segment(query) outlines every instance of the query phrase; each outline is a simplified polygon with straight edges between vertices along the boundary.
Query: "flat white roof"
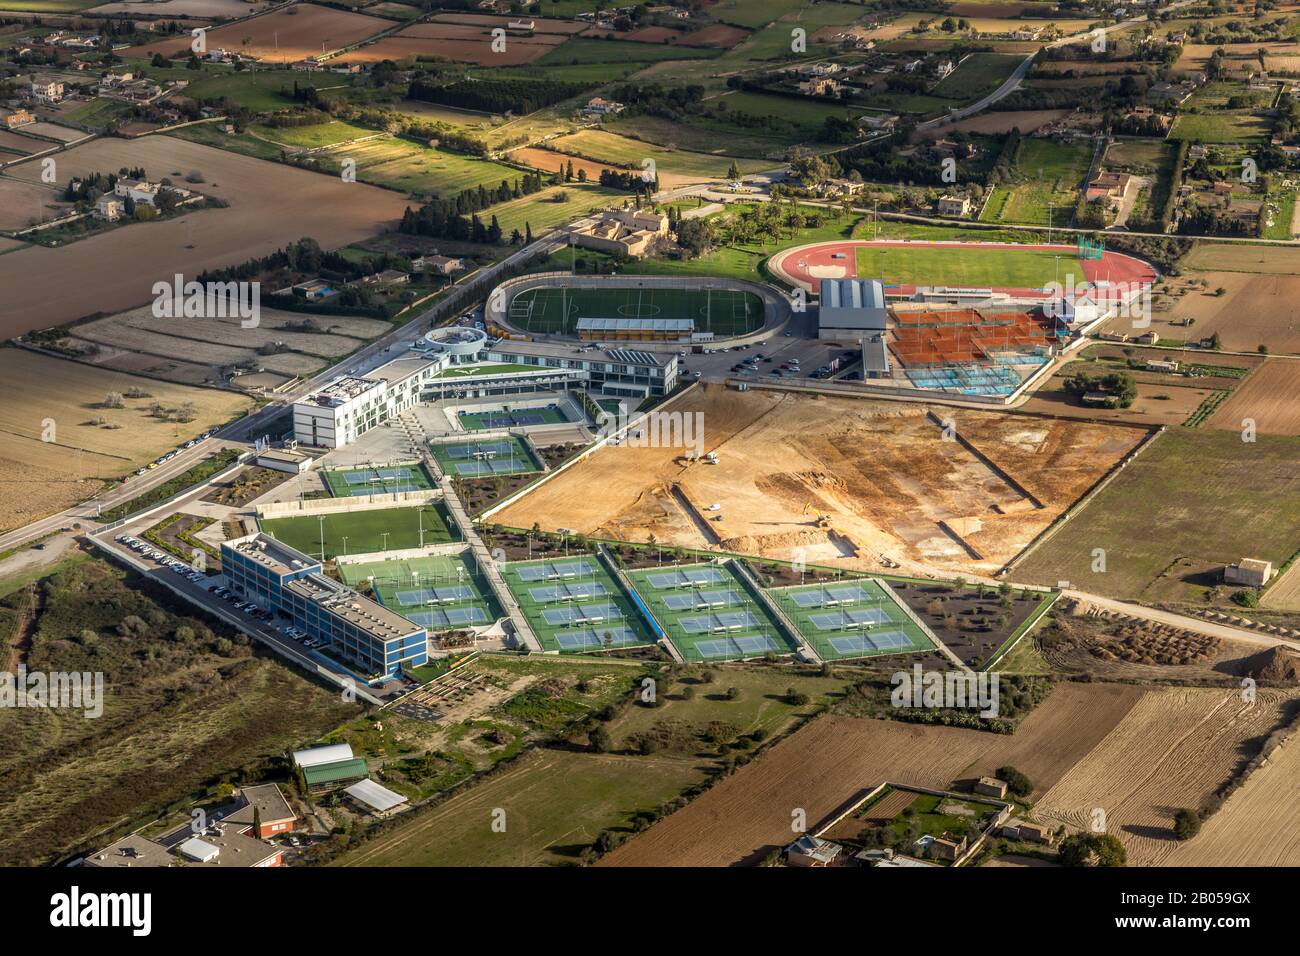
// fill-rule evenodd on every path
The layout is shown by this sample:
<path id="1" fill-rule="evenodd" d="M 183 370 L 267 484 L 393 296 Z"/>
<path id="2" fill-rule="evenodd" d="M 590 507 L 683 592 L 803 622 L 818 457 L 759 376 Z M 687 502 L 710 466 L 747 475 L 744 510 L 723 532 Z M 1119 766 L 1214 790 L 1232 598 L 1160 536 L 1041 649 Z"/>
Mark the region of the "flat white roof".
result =
<path id="1" fill-rule="evenodd" d="M 368 778 L 356 783 L 344 790 L 347 795 L 377 812 L 384 812 L 407 802 L 407 798 L 386 788 L 372 780 Z"/>
<path id="2" fill-rule="evenodd" d="M 219 856 L 220 852 L 219 848 L 192 836 L 178 847 L 179 852 L 185 857 L 198 862 L 208 862 Z"/>
<path id="3" fill-rule="evenodd" d="M 355 756 L 349 744 L 343 744 L 329 745 L 295 751 L 293 757 L 295 765 L 301 768 L 305 768 L 338 761 L 351 759 Z"/>

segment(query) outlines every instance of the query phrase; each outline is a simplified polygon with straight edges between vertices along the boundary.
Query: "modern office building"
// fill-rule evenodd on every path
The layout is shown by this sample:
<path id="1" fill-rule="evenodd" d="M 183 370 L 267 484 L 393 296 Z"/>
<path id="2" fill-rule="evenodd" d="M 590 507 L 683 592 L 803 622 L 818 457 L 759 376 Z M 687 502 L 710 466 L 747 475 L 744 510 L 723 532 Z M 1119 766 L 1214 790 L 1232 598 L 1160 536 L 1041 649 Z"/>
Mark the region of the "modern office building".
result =
<path id="1" fill-rule="evenodd" d="M 428 662 L 428 641 L 425 629 L 325 575 L 319 562 L 265 534 L 258 533 L 222 543 L 222 568 L 233 590 L 262 607 L 287 617 L 309 636 L 327 642 L 323 650 L 365 683 L 374 683 Z"/>
<path id="2" fill-rule="evenodd" d="M 459 398 L 481 398 L 590 387 L 614 395 L 641 399 L 669 394 L 678 384 L 678 359 L 675 354 L 622 348 L 593 351 L 591 346 L 505 340 L 490 342 L 481 330 L 459 326 L 433 329 L 406 355 L 379 367 L 364 376 L 348 376 L 336 380 L 294 405 L 294 437 L 301 445 L 341 449 L 372 428 L 402 413 L 417 403 Z"/>

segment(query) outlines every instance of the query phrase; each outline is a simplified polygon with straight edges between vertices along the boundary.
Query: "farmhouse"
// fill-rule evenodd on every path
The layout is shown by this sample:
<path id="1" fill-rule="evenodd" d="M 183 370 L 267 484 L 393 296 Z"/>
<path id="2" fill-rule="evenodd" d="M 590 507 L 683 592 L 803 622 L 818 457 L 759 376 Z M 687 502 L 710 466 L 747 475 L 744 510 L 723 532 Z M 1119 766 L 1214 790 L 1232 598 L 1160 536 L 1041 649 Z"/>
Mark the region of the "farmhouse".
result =
<path id="1" fill-rule="evenodd" d="M 38 103 L 58 103 L 64 98 L 64 84 L 49 78 L 41 77 L 33 77 L 30 83 L 29 90 L 32 99 Z"/>
<path id="2" fill-rule="evenodd" d="M 962 836 L 955 839 L 948 837 L 941 837 L 935 838 L 929 843 L 928 854 L 931 858 L 940 859 L 950 862 L 955 861 L 968 846 L 966 837 Z"/>
<path id="3" fill-rule="evenodd" d="M 582 111 L 590 115 L 615 115 L 625 110 L 625 105 L 618 102 L 606 100 L 599 96 L 591 98 Z"/>
<path id="4" fill-rule="evenodd" d="M 412 260 L 412 267 L 416 272 L 432 273 L 444 276 L 450 276 L 465 270 L 465 260 L 438 255 L 419 256 Z"/>
<path id="5" fill-rule="evenodd" d="M 660 213 L 637 210 L 604 210 L 593 224 L 570 229 L 569 234 L 574 245 L 638 258 L 650 253 L 655 242 L 668 234 L 668 217 Z"/>
<path id="6" fill-rule="evenodd" d="M 110 222 L 118 221 L 124 213 L 125 209 L 124 201 L 115 195 L 107 194 L 99 196 L 95 203 L 94 212 L 94 217 Z"/>
<path id="7" fill-rule="evenodd" d="M 129 198 L 136 203 L 143 203 L 150 206 L 155 206 L 161 185 L 140 180 L 126 179 L 117 180 L 114 189 L 114 194 L 119 197 L 125 199 Z"/>
<path id="8" fill-rule="evenodd" d="M 1223 576 L 1225 583 L 1238 584 L 1253 587 L 1262 587 L 1270 580 L 1274 572 L 1271 562 L 1258 559 L 1244 558 L 1239 562 L 1225 566 Z"/>
<path id="9" fill-rule="evenodd" d="M 892 130 L 897 124 L 899 116 L 891 114 L 866 114 L 859 118 L 858 125 L 862 128 L 875 131 L 885 131 Z"/>
<path id="10" fill-rule="evenodd" d="M 800 93 L 811 96 L 839 96 L 841 89 L 840 83 L 834 79 L 827 77 L 820 77 L 800 82 L 796 86 Z"/>
<path id="11" fill-rule="evenodd" d="M 843 849 L 840 845 L 805 833 L 797 840 L 787 846 L 785 852 L 787 865 L 805 867 L 823 867 L 832 865 L 837 859 Z"/>
<path id="12" fill-rule="evenodd" d="M 971 206 L 970 199 L 965 196 L 942 196 L 937 202 L 937 215 L 955 218 L 963 218 L 969 215 Z"/>
<path id="13" fill-rule="evenodd" d="M 35 117 L 26 109 L 20 108 L 6 114 L 3 118 L 6 127 L 11 129 L 30 124 L 36 121 Z"/>
<path id="14" fill-rule="evenodd" d="M 1124 200 L 1132 184 L 1132 177 L 1126 173 L 1102 172 L 1089 181 L 1086 190 L 1086 199 L 1090 202 L 1108 200 Z"/>
<path id="15" fill-rule="evenodd" d="M 1000 799 L 1005 798 L 1007 791 L 1007 784 L 1003 781 L 999 779 L 991 777 L 981 777 L 976 783 L 974 787 L 974 792 L 979 794 L 996 797 Z"/>

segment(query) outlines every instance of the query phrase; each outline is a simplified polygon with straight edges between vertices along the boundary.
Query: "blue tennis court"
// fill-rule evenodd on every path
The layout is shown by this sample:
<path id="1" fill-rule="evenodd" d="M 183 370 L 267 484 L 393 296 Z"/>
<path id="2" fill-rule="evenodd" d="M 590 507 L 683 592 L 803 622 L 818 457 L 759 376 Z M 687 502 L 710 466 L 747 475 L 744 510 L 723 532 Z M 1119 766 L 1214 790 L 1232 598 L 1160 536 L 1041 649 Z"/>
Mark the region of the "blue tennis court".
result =
<path id="1" fill-rule="evenodd" d="M 790 597 L 795 604 L 802 608 L 826 607 L 838 604 L 880 600 L 879 594 L 857 583 L 827 585 L 815 589 L 792 591 Z"/>
<path id="2" fill-rule="evenodd" d="M 728 630 L 735 630 L 747 627 L 757 627 L 761 623 L 755 614 L 748 610 L 741 610 L 732 612 L 713 613 L 682 618 L 677 622 L 683 631 L 689 634 L 696 634 Z"/>
<path id="3" fill-rule="evenodd" d="M 559 631 L 554 634 L 554 639 L 562 651 L 586 651 L 599 650 L 609 647 L 619 647 L 643 644 L 644 640 L 629 627 L 618 626 L 601 629 L 589 628 Z"/>
<path id="4" fill-rule="evenodd" d="M 618 607 L 612 604 L 585 605 L 577 607 L 569 606 L 543 609 L 542 615 L 545 621 L 552 626 L 569 625 L 577 625 L 602 622 L 608 620 L 620 620 L 624 617 Z"/>
<path id="5" fill-rule="evenodd" d="M 473 599 L 475 595 L 474 590 L 468 586 L 460 585 L 439 587 L 400 590 L 395 593 L 399 605 L 405 607 L 431 603 L 454 603 Z"/>
<path id="6" fill-rule="evenodd" d="M 520 580 L 531 583 L 585 575 L 595 575 L 595 569 L 591 563 L 582 559 L 538 562 L 540 563 L 518 566 L 515 571 Z"/>
<path id="7" fill-rule="evenodd" d="M 659 590 L 686 587 L 699 587 L 724 582 L 725 576 L 720 569 L 712 567 L 676 569 L 648 573 L 647 579 L 654 588 Z"/>
<path id="8" fill-rule="evenodd" d="M 903 631 L 881 631 L 862 634 L 848 635 L 830 638 L 829 643 L 842 656 L 851 656 L 873 654 L 888 651 L 913 649 L 913 642 Z"/>
<path id="9" fill-rule="evenodd" d="M 855 608 L 810 614 L 809 619 L 818 630 L 843 630 L 868 627 L 892 621 L 890 615 L 878 608 Z"/>
<path id="10" fill-rule="evenodd" d="M 700 641 L 695 644 L 696 651 L 705 659 L 738 658 L 766 653 L 770 651 L 785 652 L 784 648 L 771 638 L 765 635 L 750 635 L 746 636 L 727 637 Z"/>
<path id="11" fill-rule="evenodd" d="M 487 612 L 481 607 L 475 606 L 444 608 L 402 612 L 403 616 L 415 623 L 431 630 L 436 630 L 487 623 L 489 619 Z"/>
<path id="12" fill-rule="evenodd" d="M 748 599 L 738 591 L 733 589 L 717 589 L 715 590 L 668 594 L 663 597 L 663 604 L 672 610 L 678 611 L 696 609 L 702 610 L 714 607 L 745 604 Z"/>
<path id="13" fill-rule="evenodd" d="M 529 593 L 533 600 L 539 603 L 555 603 L 563 601 L 581 600 L 604 596 L 610 593 L 600 581 L 577 583 L 563 583 L 554 585 L 530 588 Z"/>

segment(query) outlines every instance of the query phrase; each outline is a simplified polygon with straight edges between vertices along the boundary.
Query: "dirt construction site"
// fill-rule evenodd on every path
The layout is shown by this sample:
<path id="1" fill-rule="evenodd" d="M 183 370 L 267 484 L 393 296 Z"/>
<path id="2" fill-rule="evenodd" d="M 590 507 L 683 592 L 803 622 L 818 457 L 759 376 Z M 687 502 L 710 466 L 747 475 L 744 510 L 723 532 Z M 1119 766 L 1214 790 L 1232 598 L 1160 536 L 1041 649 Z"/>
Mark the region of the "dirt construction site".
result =
<path id="1" fill-rule="evenodd" d="M 690 459 L 682 447 L 606 447 L 493 517 L 499 523 L 516 527 L 568 528 L 584 533 L 644 542 L 651 534 L 661 543 L 865 568 L 878 568 L 887 562 L 983 572 L 995 571 L 1012 558 L 1143 439 L 1146 429 L 999 413 L 755 391 L 740 392 L 706 384 L 664 407 L 659 432 L 666 435 L 674 415 L 701 416 L 704 452 L 717 454 L 717 463 Z"/>

